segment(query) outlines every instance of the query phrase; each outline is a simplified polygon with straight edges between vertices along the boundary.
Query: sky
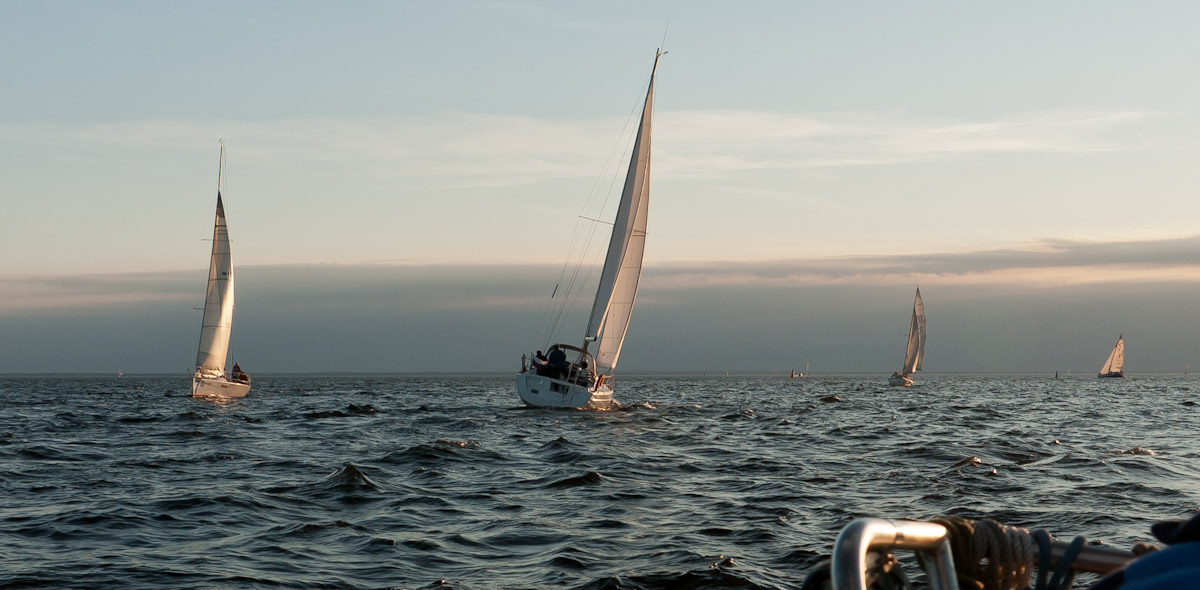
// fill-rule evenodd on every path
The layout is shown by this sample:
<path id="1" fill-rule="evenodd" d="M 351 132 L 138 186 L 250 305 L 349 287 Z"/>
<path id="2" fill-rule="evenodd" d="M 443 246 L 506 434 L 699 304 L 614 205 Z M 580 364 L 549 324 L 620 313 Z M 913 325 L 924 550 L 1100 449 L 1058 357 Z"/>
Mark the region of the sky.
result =
<path id="1" fill-rule="evenodd" d="M 629 371 L 783 371 L 810 361 L 816 370 L 889 372 L 898 368 L 914 289 L 921 286 L 930 326 L 926 371 L 1094 371 L 1120 333 L 1127 336 L 1130 371 L 1175 371 L 1200 362 L 1200 314 L 1191 302 L 1200 278 L 1200 205 L 1196 175 L 1200 118 L 1198 6 L 1192 3 L 1073 2 L 1011 5 L 776 2 L 608 2 L 492 1 L 104 3 L 53 1 L 0 3 L 0 199 L 9 220 L 0 238 L 0 372 L 187 372 L 194 356 L 215 201 L 218 140 L 228 147 L 223 191 L 239 281 L 233 355 L 253 371 L 508 371 L 547 338 L 536 330 L 576 235 L 597 230 L 585 217 L 611 219 L 630 135 L 657 47 L 664 49 L 656 83 L 650 223 L 645 276 L 620 368 Z M 555 338 L 579 341 L 584 319 L 568 315 Z"/>

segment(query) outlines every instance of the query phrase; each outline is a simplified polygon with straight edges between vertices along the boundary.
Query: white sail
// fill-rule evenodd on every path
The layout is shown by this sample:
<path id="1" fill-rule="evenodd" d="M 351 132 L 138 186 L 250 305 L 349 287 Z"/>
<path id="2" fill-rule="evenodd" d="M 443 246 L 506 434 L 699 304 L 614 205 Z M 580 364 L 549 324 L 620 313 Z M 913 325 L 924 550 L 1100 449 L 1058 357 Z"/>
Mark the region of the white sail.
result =
<path id="1" fill-rule="evenodd" d="M 921 295 L 918 287 L 916 293 L 904 363 L 902 373 L 906 375 L 922 369 L 926 336 L 926 320 Z"/>
<path id="2" fill-rule="evenodd" d="M 1099 373 L 1100 375 L 1113 374 L 1122 374 L 1124 362 L 1124 342 L 1122 333 Z"/>
<path id="3" fill-rule="evenodd" d="M 212 249 L 200 340 L 196 363 L 196 376 L 201 377 L 224 377 L 234 309 L 234 280 L 229 237 L 220 189 L 220 175 L 219 171 L 217 200 Z M 223 168 L 224 148 L 222 144 L 221 159 Z"/>
<path id="4" fill-rule="evenodd" d="M 615 368 L 631 316 L 642 268 L 648 213 L 651 131 L 654 81 L 658 60 L 656 55 L 642 114 L 598 289 L 585 335 L 585 342 L 597 341 L 598 345 L 595 355 L 597 369 L 607 372 Z"/>

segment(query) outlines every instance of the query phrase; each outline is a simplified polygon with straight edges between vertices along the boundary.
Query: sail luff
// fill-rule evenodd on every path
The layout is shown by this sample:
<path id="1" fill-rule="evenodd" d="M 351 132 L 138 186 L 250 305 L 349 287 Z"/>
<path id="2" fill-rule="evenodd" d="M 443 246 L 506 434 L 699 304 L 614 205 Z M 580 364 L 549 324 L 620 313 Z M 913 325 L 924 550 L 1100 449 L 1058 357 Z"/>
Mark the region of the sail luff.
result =
<path id="1" fill-rule="evenodd" d="M 907 375 L 922 368 L 924 353 L 924 345 L 926 330 L 926 325 L 922 299 L 918 287 L 914 302 L 902 373 Z"/>
<path id="2" fill-rule="evenodd" d="M 1124 355 L 1124 348 L 1123 335 L 1121 335 L 1114 346 L 1100 372 L 1101 375 L 1113 373 L 1123 373 Z"/>
<path id="3" fill-rule="evenodd" d="M 221 165 L 219 170 L 217 199 L 212 248 L 201 331 L 196 363 L 196 376 L 213 377 L 224 375 L 231 330 L 234 305 L 234 281 L 229 236 L 220 188 L 224 158 L 224 147 L 222 143 L 221 152 Z"/>
<path id="4" fill-rule="evenodd" d="M 651 126 L 654 82 L 659 55 L 656 54 L 642 113 L 604 265 L 585 336 L 585 341 L 599 341 L 595 356 L 597 369 L 610 372 L 615 366 L 630 320 L 642 268 L 648 215 L 649 181 L 651 145 Z"/>
<path id="5" fill-rule="evenodd" d="M 914 307 L 914 315 L 918 324 L 918 341 L 917 360 L 913 370 L 922 370 L 927 331 L 922 297 L 918 288 L 916 292 Z"/>

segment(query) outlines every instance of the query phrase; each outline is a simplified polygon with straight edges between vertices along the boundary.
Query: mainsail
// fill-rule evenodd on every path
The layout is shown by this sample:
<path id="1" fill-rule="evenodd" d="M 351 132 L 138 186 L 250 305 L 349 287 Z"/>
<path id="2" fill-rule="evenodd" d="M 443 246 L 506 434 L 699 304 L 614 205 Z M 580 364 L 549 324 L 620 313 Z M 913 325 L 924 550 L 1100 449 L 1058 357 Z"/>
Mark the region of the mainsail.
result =
<path id="1" fill-rule="evenodd" d="M 1100 375 L 1113 374 L 1123 374 L 1124 357 L 1125 355 L 1124 350 L 1123 333 L 1118 339 L 1113 349 L 1099 373 Z"/>
<path id="2" fill-rule="evenodd" d="M 229 237 L 220 189 L 221 175 L 219 170 L 217 200 L 212 251 L 196 366 L 196 376 L 215 377 L 224 375 L 231 330 L 234 306 L 234 280 Z M 222 144 L 221 159 L 223 170 L 224 148 Z"/>
<path id="3" fill-rule="evenodd" d="M 651 122 L 654 82 L 658 59 L 656 55 L 639 125 L 596 297 L 585 336 L 586 342 L 597 341 L 598 347 L 594 354 L 598 371 L 609 371 L 615 368 L 622 344 L 629 324 L 641 273 L 646 235 L 648 209 L 651 135 Z"/>
<path id="4" fill-rule="evenodd" d="M 926 336 L 926 320 L 921 295 L 918 287 L 916 293 L 908 340 L 902 374 L 908 375 L 922 369 Z"/>

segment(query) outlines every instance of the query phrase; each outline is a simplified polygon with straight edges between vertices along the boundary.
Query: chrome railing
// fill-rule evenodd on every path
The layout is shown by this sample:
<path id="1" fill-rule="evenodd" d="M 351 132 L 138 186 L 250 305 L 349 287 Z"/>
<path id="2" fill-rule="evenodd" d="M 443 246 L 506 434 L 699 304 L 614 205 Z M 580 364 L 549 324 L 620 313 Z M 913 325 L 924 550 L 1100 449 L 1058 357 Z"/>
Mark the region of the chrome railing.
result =
<path id="1" fill-rule="evenodd" d="M 868 553 L 874 551 L 909 550 L 921 554 L 932 590 L 959 590 L 950 546 L 948 530 L 940 524 L 922 521 L 861 518 L 844 527 L 836 540 L 831 563 L 831 582 L 834 590 L 867 590 Z M 1105 574 L 1124 566 L 1137 557 L 1132 553 L 1101 546 L 1085 546 L 1071 566 L 1073 570 Z M 1051 547 L 1052 558 L 1057 561 L 1066 551 L 1070 544 L 1054 540 Z"/>

